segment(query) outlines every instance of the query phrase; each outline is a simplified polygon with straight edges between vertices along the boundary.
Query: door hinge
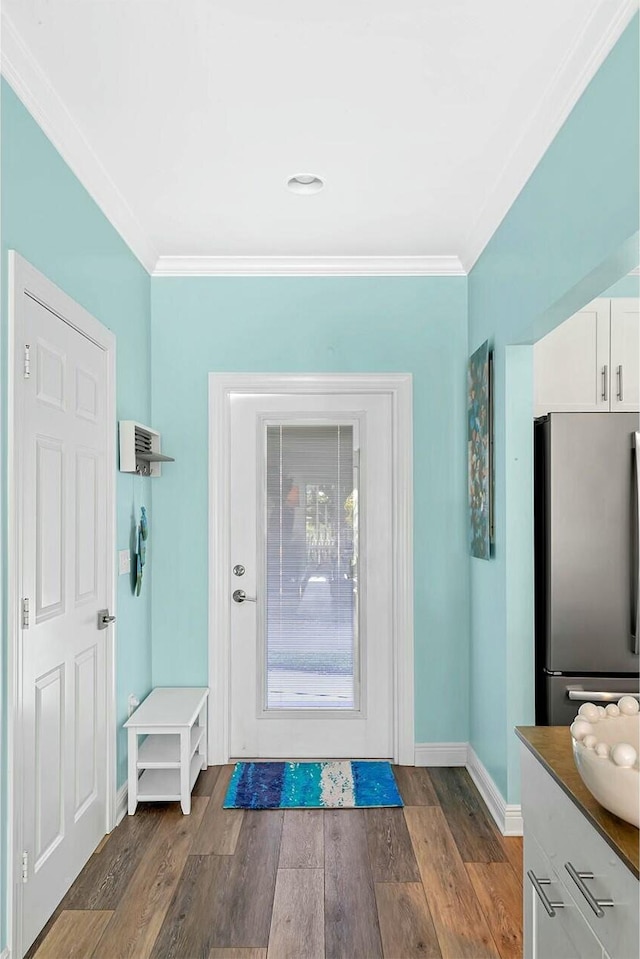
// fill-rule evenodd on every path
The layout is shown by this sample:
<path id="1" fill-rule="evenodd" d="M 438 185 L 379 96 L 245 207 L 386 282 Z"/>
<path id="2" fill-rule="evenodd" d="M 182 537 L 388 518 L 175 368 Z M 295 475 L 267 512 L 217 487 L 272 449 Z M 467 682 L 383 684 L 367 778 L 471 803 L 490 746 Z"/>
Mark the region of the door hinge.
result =
<path id="1" fill-rule="evenodd" d="M 22 854 L 22 866 L 21 873 L 22 883 L 25 884 L 28 882 L 28 869 L 29 861 L 28 852 L 24 851 Z"/>
<path id="2" fill-rule="evenodd" d="M 29 598 L 25 597 L 22 601 L 22 629 L 28 629 L 30 625 L 30 603 Z"/>
<path id="3" fill-rule="evenodd" d="M 30 345 L 26 344 L 24 348 L 23 376 L 27 380 L 30 376 Z"/>

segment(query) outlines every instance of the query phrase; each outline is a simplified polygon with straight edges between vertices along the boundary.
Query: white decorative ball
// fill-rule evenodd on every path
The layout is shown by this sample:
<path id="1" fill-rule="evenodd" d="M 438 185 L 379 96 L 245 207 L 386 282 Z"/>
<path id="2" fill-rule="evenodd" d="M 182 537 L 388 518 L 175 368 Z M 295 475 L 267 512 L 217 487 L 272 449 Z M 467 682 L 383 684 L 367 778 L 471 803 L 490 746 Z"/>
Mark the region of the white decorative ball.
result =
<path id="1" fill-rule="evenodd" d="M 586 735 L 582 741 L 585 747 L 591 749 L 595 747 L 597 743 L 597 738 L 594 734 Z"/>
<path id="2" fill-rule="evenodd" d="M 582 740 L 588 735 L 593 731 L 590 723 L 578 717 L 572 724 L 570 728 L 571 735 L 578 741 Z"/>
<path id="3" fill-rule="evenodd" d="M 609 703 L 605 709 L 606 715 L 612 717 L 616 717 L 620 715 L 620 710 L 617 704 L 613 703 Z"/>
<path id="4" fill-rule="evenodd" d="M 597 708 L 599 717 L 603 718 L 606 714 L 605 706 L 604 708 L 602 705 L 598 705 Z"/>
<path id="5" fill-rule="evenodd" d="M 634 696 L 624 696 L 619 700 L 618 705 L 620 712 L 626 715 L 635 715 L 640 709 L 640 705 Z"/>
<path id="6" fill-rule="evenodd" d="M 590 723 L 596 723 L 599 719 L 598 709 L 596 705 L 592 703 L 584 703 L 579 707 L 578 715 L 583 719 Z"/>
<path id="7" fill-rule="evenodd" d="M 598 757 L 607 759 L 609 755 L 609 745 L 603 742 L 599 742 L 595 747 L 595 752 Z"/>
<path id="8" fill-rule="evenodd" d="M 624 767 L 631 767 L 635 764 L 637 757 L 636 749 L 630 744 L 626 743 L 619 743 L 612 748 L 611 753 L 611 757 L 616 765 Z"/>

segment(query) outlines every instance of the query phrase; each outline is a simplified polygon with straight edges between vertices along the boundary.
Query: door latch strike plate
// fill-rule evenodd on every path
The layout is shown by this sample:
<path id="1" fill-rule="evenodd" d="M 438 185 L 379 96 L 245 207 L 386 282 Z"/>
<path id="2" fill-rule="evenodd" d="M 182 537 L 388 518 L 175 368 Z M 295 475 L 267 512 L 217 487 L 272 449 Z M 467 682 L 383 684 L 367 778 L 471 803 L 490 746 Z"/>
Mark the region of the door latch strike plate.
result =
<path id="1" fill-rule="evenodd" d="M 22 629 L 28 629 L 30 625 L 30 607 L 29 598 L 25 597 L 22 601 Z"/>
<path id="2" fill-rule="evenodd" d="M 22 883 L 25 884 L 28 882 L 28 852 L 24 851 L 22 855 L 22 862 L 21 875 Z"/>

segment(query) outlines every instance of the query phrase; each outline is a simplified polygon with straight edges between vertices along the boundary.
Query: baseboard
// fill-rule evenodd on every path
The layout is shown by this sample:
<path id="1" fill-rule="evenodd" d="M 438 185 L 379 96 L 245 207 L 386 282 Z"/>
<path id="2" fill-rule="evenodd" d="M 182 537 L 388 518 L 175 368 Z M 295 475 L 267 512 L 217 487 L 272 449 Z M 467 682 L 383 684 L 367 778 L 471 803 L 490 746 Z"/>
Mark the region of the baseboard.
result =
<path id="1" fill-rule="evenodd" d="M 415 743 L 415 766 L 465 766 L 469 773 L 481 796 L 502 834 L 508 836 L 521 836 L 523 832 L 523 823 L 520 805 L 506 803 L 494 781 L 469 743 L 451 742 L 449 743 Z M 127 812 L 128 791 L 126 781 L 117 792 L 116 803 L 116 824 L 120 823 Z M 6 950 L 0 955 L 0 959 L 8 959 L 10 953 Z"/>
<path id="2" fill-rule="evenodd" d="M 506 836 L 523 836 L 523 823 L 521 806 L 517 804 L 507 804 L 502 795 L 486 768 L 470 745 L 467 748 L 468 753 L 466 765 L 468 771 L 481 796 L 502 834 Z"/>
<path id="3" fill-rule="evenodd" d="M 118 790 L 116 796 L 116 826 L 120 823 L 126 814 L 128 806 L 128 788 L 126 780 Z"/>
<path id="4" fill-rule="evenodd" d="M 467 762 L 467 752 L 468 744 L 463 742 L 443 743 L 415 743 L 415 757 L 414 761 L 416 766 L 465 766 Z"/>
<path id="5" fill-rule="evenodd" d="M 1 953 L 0 954 L 0 959 L 10 959 L 10 951 L 8 947 L 5 947 Z"/>

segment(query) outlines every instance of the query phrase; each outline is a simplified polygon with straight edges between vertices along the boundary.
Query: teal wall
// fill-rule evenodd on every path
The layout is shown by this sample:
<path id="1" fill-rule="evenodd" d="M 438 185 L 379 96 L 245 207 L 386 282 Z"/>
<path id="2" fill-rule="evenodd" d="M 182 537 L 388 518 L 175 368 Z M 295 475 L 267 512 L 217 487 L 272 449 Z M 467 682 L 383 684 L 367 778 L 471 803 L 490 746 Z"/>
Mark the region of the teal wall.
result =
<path id="1" fill-rule="evenodd" d="M 604 297 L 636 297 L 640 296 L 640 276 L 636 275 L 626 275 L 600 294 Z"/>
<path id="2" fill-rule="evenodd" d="M 150 278 L 4 81 L 1 89 L 2 202 L 1 217 L 2 249 L 2 343 L 0 378 L 3 384 L 2 409 L 6 410 L 7 282 L 7 252 L 13 248 L 117 335 L 117 417 L 148 421 L 150 410 L 149 340 L 150 326 Z M 151 686 L 150 591 L 137 600 L 132 597 L 127 576 L 118 577 L 117 670 L 117 709 L 119 726 L 126 716 L 127 693 L 145 694 Z M 133 489 L 133 477 L 117 474 L 117 548 L 128 548 Z M 118 783 L 126 779 L 126 742 L 121 738 L 118 745 Z M 3 497 L 2 522 L 2 565 L 6 570 L 6 504 Z M 2 616 L 2 675 L 6 684 L 6 620 Z M 2 815 L 2 880 L 6 879 L 5 861 L 7 821 Z M 6 747 L 3 739 L 2 809 L 6 811 Z M 6 734 L 6 688 L 3 683 L 2 735 Z M 140 498 L 149 496 L 149 481 L 138 480 Z M 6 927 L 5 900 L 2 895 L 2 916 L 1 951 Z M 6 421 L 2 418 L 2 451 L 6 454 Z"/>
<path id="3" fill-rule="evenodd" d="M 529 344 L 597 295 L 638 295 L 638 279 L 623 276 L 638 263 L 638 20 L 637 16 L 596 76 L 503 221 L 468 278 L 155 278 L 149 277 L 6 84 L 2 82 L 2 315 L 0 375 L 5 384 L 7 250 L 15 249 L 117 334 L 117 417 L 154 422 L 175 459 L 157 484 L 117 475 L 117 548 L 128 547 L 133 500 L 151 507 L 150 587 L 140 600 L 131 598 L 127 577 L 118 578 L 118 722 L 124 720 L 128 692 L 144 695 L 153 683 L 205 683 L 207 679 L 207 375 L 209 371 L 310 372 L 403 371 L 414 375 L 415 485 L 415 649 L 417 741 L 465 741 L 468 737 L 507 800 L 518 801 L 518 755 L 512 725 L 532 721 L 531 352 Z M 465 369 L 467 355 L 488 337 L 495 351 L 496 429 L 496 549 L 491 562 L 468 560 L 466 532 Z M 6 750 L 3 738 L 1 777 L 2 881 L 6 880 Z M 2 567 L 6 571 L 6 508 L 3 466 Z M 125 780 L 126 743 L 119 739 L 118 782 Z M 2 682 L 6 681 L 6 631 L 2 606 Z M 5 896 L 0 894 L 0 950 L 5 940 Z M 2 684 L 2 737 L 6 732 L 6 689 Z M 0 452 L 6 454 L 6 426 L 3 412 Z"/>
<path id="4" fill-rule="evenodd" d="M 496 538 L 495 557 L 489 562 L 471 559 L 471 743 L 509 803 L 519 801 L 519 766 L 513 725 L 533 722 L 532 639 L 532 473 L 531 450 L 532 388 L 530 344 L 638 265 L 639 154 L 638 150 L 639 96 L 638 18 L 637 14 L 571 113 L 469 275 L 469 350 L 488 339 L 495 350 L 495 448 Z M 638 294 L 634 277 L 623 279 L 624 295 Z"/>
<path id="5" fill-rule="evenodd" d="M 465 368 L 467 350 L 467 278 L 152 278 L 152 415 L 163 436 L 163 446 L 177 458 L 154 488 L 154 513 L 157 524 L 153 578 L 153 683 L 207 683 L 208 372 L 412 372 L 414 377 L 415 485 L 415 654 L 417 741 L 466 741 L 468 734 L 467 690 L 468 628 L 468 566 L 466 532 Z"/>

